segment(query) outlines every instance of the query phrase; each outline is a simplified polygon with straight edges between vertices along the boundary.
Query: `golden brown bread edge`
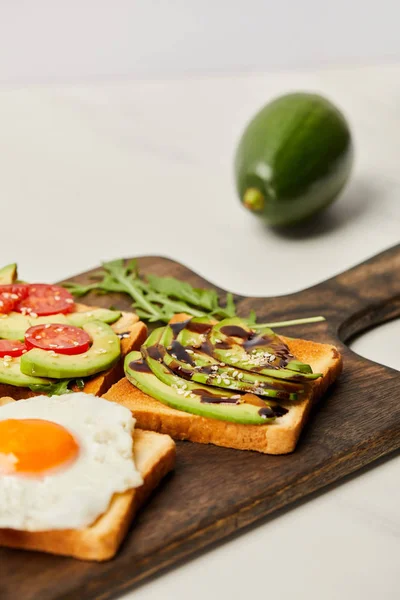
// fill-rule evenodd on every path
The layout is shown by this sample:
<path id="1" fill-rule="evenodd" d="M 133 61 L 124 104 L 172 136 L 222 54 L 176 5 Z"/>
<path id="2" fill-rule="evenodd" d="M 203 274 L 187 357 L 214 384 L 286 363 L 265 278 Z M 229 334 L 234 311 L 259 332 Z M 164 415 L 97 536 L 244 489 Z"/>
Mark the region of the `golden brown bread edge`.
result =
<path id="1" fill-rule="evenodd" d="M 106 371 L 86 379 L 83 391 L 94 395 L 99 396 L 103 395 L 112 385 L 124 376 L 123 363 L 123 359 L 126 354 L 133 350 L 138 350 L 145 340 L 147 336 L 147 328 L 145 324 L 141 322 L 136 314 L 128 312 L 122 312 L 120 319 L 111 326 L 115 333 L 120 334 L 124 333 L 129 335 L 121 340 L 121 359 L 112 367 Z M 0 383 L 0 397 L 9 396 L 16 400 L 28 398 L 42 393 L 40 392 L 36 393 L 28 388 L 9 385 Z M 75 312 L 83 312 L 89 310 L 93 310 L 95 307 L 77 303 L 75 306 Z M 77 389 L 74 391 L 82 391 Z"/>
<path id="2" fill-rule="evenodd" d="M 319 400 L 339 375 L 342 369 L 342 359 L 337 349 L 333 346 L 300 339 L 294 339 L 280 336 L 295 357 L 304 362 L 310 364 L 314 372 L 321 372 L 323 377 L 310 383 L 308 391 L 304 398 L 296 402 L 282 404 L 290 411 L 273 423 L 264 425 L 246 425 L 211 419 L 177 410 L 166 405 L 143 393 L 124 378 L 111 387 L 103 397 L 129 408 L 132 412 L 140 428 L 169 434 L 175 439 L 203 443 L 210 443 L 220 446 L 244 450 L 252 450 L 268 454 L 285 454 L 293 451 L 303 428 L 308 419 L 313 404 Z"/>
<path id="3" fill-rule="evenodd" d="M 0 529 L 0 546 L 20 549 L 41 551 L 49 553 L 72 557 L 83 560 L 102 561 L 109 560 L 115 555 L 127 532 L 134 516 L 160 482 L 164 476 L 174 468 L 176 453 L 175 444 L 169 436 L 149 431 L 135 430 L 133 435 L 134 447 L 134 457 L 137 468 L 141 472 L 144 482 L 142 486 L 114 495 L 108 510 L 89 527 L 73 530 L 55 530 L 39 532 L 31 532 L 8 529 Z"/>

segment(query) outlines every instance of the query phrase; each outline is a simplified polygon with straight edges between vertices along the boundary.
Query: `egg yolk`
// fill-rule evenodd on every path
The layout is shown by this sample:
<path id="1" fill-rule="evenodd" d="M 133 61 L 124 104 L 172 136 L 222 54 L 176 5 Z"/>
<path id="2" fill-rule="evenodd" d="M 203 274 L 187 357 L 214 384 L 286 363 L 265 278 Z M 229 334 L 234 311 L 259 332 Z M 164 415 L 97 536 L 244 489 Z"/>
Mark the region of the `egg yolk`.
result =
<path id="1" fill-rule="evenodd" d="M 72 461 L 77 458 L 79 450 L 78 444 L 70 432 L 60 425 L 56 423 L 40 419 L 8 419 L 0 421 L 0 474 L 15 474 L 40 475 Z"/>

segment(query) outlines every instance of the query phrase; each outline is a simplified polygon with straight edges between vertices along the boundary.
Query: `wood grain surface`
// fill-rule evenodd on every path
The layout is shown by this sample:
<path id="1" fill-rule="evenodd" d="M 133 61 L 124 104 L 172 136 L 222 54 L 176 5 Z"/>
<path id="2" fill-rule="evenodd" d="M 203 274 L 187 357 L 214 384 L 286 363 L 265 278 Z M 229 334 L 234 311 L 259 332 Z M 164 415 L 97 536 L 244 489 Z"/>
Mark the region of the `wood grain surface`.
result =
<path id="1" fill-rule="evenodd" d="M 316 409 L 293 455 L 271 456 L 186 442 L 179 442 L 176 472 L 167 478 L 135 520 L 134 525 L 116 558 L 108 563 L 94 564 L 42 554 L 0 549 L 0 600 L 104 600 L 116 597 L 147 577 L 273 512 L 336 481 L 400 447 L 400 372 L 357 356 L 344 344 L 353 336 L 370 327 L 400 316 L 400 244 L 362 264 L 321 284 L 295 294 L 273 298 L 254 298 L 236 297 L 240 314 L 245 315 L 253 308 L 261 321 L 298 318 L 323 314 L 327 322 L 284 329 L 285 334 L 337 345 L 344 356 L 344 371 L 339 380 Z M 184 266 L 165 258 L 146 257 L 138 259 L 144 272 L 175 276 L 200 286 L 212 286 Z M 89 304 L 129 308 L 129 301 L 117 295 L 86 297 Z M 88 281 L 88 273 L 76 276 L 75 281 Z"/>

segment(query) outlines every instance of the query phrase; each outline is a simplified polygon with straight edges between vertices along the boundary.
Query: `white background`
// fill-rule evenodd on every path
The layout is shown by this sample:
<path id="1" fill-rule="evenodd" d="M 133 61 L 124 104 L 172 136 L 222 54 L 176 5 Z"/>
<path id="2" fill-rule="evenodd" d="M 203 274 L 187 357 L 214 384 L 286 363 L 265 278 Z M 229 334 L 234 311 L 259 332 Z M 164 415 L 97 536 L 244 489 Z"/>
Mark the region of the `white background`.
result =
<path id="1" fill-rule="evenodd" d="M 55 281 L 96 265 L 101 260 L 138 254 L 163 254 L 182 261 L 222 287 L 245 294 L 272 295 L 295 291 L 335 274 L 400 241 L 400 66 L 397 3 L 391 2 L 250 2 L 21 2 L 1 1 L 0 6 L 0 246 L 1 264 L 18 260 L 21 275 L 28 280 Z M 138 588 L 133 597 L 140 600 L 153 598 L 233 600 L 264 594 L 279 600 L 392 599 L 399 598 L 399 461 L 397 457 L 265 523 Z M 238 137 L 248 118 L 269 99 L 290 89 L 307 89 L 324 93 L 343 109 L 351 124 L 356 148 L 356 161 L 350 186 L 317 226 L 306 228 L 303 233 L 284 237 L 264 228 L 238 205 L 232 179 L 232 155 Z M 369 333 L 353 346 L 360 353 L 400 369 L 399 321 Z"/>
<path id="2" fill-rule="evenodd" d="M 115 77 L 136 75 L 164 77 L 184 73 L 203 72 L 214 73 L 338 64 L 393 61 L 400 57 L 398 26 L 400 7 L 396 0 L 224 0 L 50 0 L 0 0 L 0 82 L 13 81 L 18 82 L 52 80 L 62 81 L 97 76 Z"/>

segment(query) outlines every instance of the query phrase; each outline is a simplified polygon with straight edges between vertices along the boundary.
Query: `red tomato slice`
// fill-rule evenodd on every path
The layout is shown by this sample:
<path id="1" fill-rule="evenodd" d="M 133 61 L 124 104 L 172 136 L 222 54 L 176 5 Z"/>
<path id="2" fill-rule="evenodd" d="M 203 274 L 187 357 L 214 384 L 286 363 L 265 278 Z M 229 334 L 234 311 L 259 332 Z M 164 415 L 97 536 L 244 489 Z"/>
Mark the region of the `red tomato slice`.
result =
<path id="1" fill-rule="evenodd" d="M 22 355 L 27 349 L 24 343 L 17 340 L 10 340 L 0 339 L 0 357 L 2 358 L 6 356 L 17 357 Z"/>
<path id="2" fill-rule="evenodd" d="M 13 310 L 19 301 L 20 301 L 26 297 L 28 293 L 28 285 L 13 284 L 11 285 L 0 285 L 0 313 L 7 314 Z"/>
<path id="3" fill-rule="evenodd" d="M 49 351 L 53 351 L 58 354 L 80 354 L 87 351 L 90 345 L 90 336 L 83 330 L 75 326 L 53 323 L 51 324 L 42 324 L 34 326 L 28 329 L 25 334 L 25 341 L 27 349 L 38 348 Z"/>
<path id="4" fill-rule="evenodd" d="M 20 302 L 14 309 L 24 314 L 33 314 L 39 316 L 45 316 L 60 313 L 67 313 L 74 309 L 74 301 L 72 295 L 64 288 L 58 286 L 45 284 L 32 284 L 28 286 L 28 296 Z"/>
<path id="5" fill-rule="evenodd" d="M 7 314 L 12 311 L 14 307 L 15 307 L 16 301 L 10 298 L 8 294 L 5 295 L 0 293 L 0 314 Z"/>
<path id="6" fill-rule="evenodd" d="M 19 301 L 23 299 L 28 295 L 29 285 L 27 284 L 9 284 L 5 285 L 0 285 L 0 294 L 5 294 L 12 299 Z"/>

